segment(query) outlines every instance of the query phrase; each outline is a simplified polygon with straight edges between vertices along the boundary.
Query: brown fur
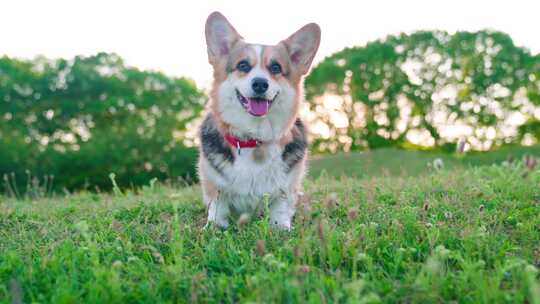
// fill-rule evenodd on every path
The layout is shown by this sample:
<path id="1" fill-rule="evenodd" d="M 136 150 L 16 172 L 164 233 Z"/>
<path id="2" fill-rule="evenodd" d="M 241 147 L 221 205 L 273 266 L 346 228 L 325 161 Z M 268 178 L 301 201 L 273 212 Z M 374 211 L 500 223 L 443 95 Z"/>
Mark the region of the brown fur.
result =
<path id="1" fill-rule="evenodd" d="M 287 131 L 283 137 L 279 140 L 280 144 L 284 146 L 292 141 L 291 131 L 297 118 L 301 99 L 303 95 L 302 86 L 302 74 L 292 64 L 288 55 L 286 44 L 282 42 L 274 46 L 264 46 L 262 54 L 262 62 L 259 63 L 252 45 L 245 43 L 240 39 L 231 50 L 229 60 L 225 63 L 220 63 L 214 66 L 214 79 L 210 93 L 210 99 L 207 106 L 216 118 L 218 124 L 218 128 L 222 134 L 226 133 L 229 127 L 223 120 L 218 109 L 218 90 L 221 83 L 226 80 L 228 73 L 232 72 L 237 73 L 243 76 L 241 72 L 231 70 L 242 60 L 247 60 L 253 66 L 260 64 L 267 69 L 272 61 L 278 62 L 282 68 L 282 73 L 270 76 L 279 82 L 287 82 L 295 88 L 296 94 L 294 101 L 294 111 L 287 123 Z"/>
<path id="2" fill-rule="evenodd" d="M 305 130 L 302 121 L 297 118 L 303 95 L 302 78 L 308 71 L 320 41 L 320 28 L 315 24 L 308 24 L 288 38 L 275 45 L 269 46 L 247 44 L 225 17 L 216 11 L 209 16 L 206 25 L 206 33 L 209 61 L 213 66 L 214 78 L 207 107 L 209 112 L 201 129 L 201 152 L 199 171 L 205 202 L 209 208 L 208 223 L 216 223 L 221 227 L 228 227 L 231 209 L 256 210 L 258 197 L 270 194 L 273 202 L 269 205 L 271 223 L 290 230 L 296 199 L 305 170 L 307 156 L 307 142 Z M 254 150 L 247 150 L 247 157 L 241 151 L 227 144 L 223 138 L 230 131 L 235 136 L 253 136 L 262 141 Z M 251 114 L 257 116 L 266 114 L 273 101 L 277 102 L 279 108 L 270 114 L 269 121 L 260 121 L 248 119 L 244 116 L 235 117 L 238 106 L 231 106 L 232 96 L 236 93 L 241 106 Z M 264 112 L 260 111 L 261 102 L 253 107 L 254 98 L 265 98 L 267 107 Z M 248 62 L 254 73 L 237 65 L 244 60 Z M 281 71 L 273 71 L 273 63 L 279 63 Z M 266 84 L 266 88 L 259 86 L 263 77 L 262 84 Z M 225 100 L 219 100 L 220 93 L 224 96 Z M 268 162 L 268 157 L 272 157 L 272 162 Z"/>

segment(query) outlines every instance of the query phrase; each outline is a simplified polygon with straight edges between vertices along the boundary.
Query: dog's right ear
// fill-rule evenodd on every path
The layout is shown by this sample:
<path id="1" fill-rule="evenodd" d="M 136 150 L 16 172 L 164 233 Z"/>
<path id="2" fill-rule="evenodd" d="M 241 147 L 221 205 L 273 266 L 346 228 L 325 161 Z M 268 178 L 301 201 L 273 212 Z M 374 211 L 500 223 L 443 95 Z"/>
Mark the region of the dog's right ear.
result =
<path id="1" fill-rule="evenodd" d="M 213 65 L 222 61 L 222 59 L 229 55 L 231 49 L 237 41 L 242 39 L 242 38 L 224 16 L 218 12 L 212 12 L 207 19 L 205 27 L 205 31 L 209 61 Z"/>

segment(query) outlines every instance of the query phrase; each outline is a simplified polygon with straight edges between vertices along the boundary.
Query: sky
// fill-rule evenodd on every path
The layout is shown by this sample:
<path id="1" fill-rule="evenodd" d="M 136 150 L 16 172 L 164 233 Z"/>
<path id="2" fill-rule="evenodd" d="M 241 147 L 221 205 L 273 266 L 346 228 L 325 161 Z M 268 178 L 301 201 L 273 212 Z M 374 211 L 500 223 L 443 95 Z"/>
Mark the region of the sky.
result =
<path id="1" fill-rule="evenodd" d="M 215 10 L 222 12 L 249 43 L 275 44 L 309 22 L 317 22 L 322 28 L 322 42 L 315 62 L 348 46 L 359 46 L 390 34 L 436 29 L 449 31 L 491 29 L 508 33 L 517 45 L 525 47 L 535 53 L 540 52 L 540 0 L 454 0 L 450 1 L 424 0 L 370 0 L 344 1 L 286 0 L 248 1 L 226 0 L 171 1 L 69 0 L 0 0 L 0 54 L 20 58 L 31 58 L 42 55 L 52 58 L 71 58 L 76 55 L 90 55 L 101 51 L 118 53 L 128 65 L 151 70 L 161 71 L 172 76 L 186 76 L 192 78 L 203 88 L 208 87 L 211 77 L 211 68 L 207 60 L 204 32 L 204 24 L 207 16 Z"/>

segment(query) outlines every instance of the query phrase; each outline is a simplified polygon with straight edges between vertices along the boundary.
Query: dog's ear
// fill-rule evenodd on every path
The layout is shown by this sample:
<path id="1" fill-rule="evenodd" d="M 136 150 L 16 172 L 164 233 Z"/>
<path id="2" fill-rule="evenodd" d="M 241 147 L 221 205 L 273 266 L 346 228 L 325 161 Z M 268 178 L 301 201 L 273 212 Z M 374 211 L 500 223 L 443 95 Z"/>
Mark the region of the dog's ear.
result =
<path id="1" fill-rule="evenodd" d="M 205 31 L 209 61 L 212 65 L 218 63 L 230 53 L 231 49 L 237 41 L 242 39 L 242 38 L 224 16 L 218 12 L 212 12 L 207 19 L 205 27 Z"/>
<path id="2" fill-rule="evenodd" d="M 299 70 L 301 74 L 305 74 L 308 72 L 314 57 L 318 49 L 320 43 L 321 33 L 320 27 L 316 23 L 311 23 L 306 25 L 282 42 L 287 46 L 291 63 Z"/>

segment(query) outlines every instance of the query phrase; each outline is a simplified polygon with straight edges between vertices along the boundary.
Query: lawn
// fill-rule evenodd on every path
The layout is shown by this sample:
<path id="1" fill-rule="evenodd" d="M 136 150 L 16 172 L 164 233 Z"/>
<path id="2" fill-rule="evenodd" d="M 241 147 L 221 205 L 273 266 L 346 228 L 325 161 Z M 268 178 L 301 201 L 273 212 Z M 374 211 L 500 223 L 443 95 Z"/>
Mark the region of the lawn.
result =
<path id="1" fill-rule="evenodd" d="M 500 159 L 493 154 L 446 157 L 442 169 L 427 168 L 434 155 L 382 151 L 316 160 L 291 232 L 274 231 L 264 218 L 238 224 L 229 230 L 203 229 L 205 214 L 198 186 L 171 187 L 154 183 L 137 191 L 117 190 L 109 194 L 81 193 L 59 198 L 46 198 L 31 201 L 0 198 L 0 302 L 107 303 L 209 302 L 214 303 L 304 303 L 436 303 L 452 301 L 463 303 L 540 303 L 540 169 L 525 165 L 517 156 L 513 162 L 499 163 L 508 157 L 503 150 Z M 353 168 L 371 169 L 355 176 Z M 367 165 L 360 163 L 365 157 Z"/>
<path id="2" fill-rule="evenodd" d="M 510 146 L 501 148 L 487 153 L 477 152 L 462 154 L 457 154 L 423 151 L 401 150 L 392 148 L 380 149 L 372 151 L 349 153 L 340 153 L 332 155 L 313 156 L 310 168 L 310 175 L 315 178 L 324 172 L 327 174 L 338 177 L 345 175 L 354 177 L 378 176 L 383 175 L 406 176 L 416 176 L 428 173 L 431 171 L 434 159 L 442 159 L 444 166 L 448 169 L 467 168 L 473 166 L 499 164 L 509 160 L 519 160 L 528 155 L 533 155 L 540 156 L 540 145 L 533 146 Z"/>

